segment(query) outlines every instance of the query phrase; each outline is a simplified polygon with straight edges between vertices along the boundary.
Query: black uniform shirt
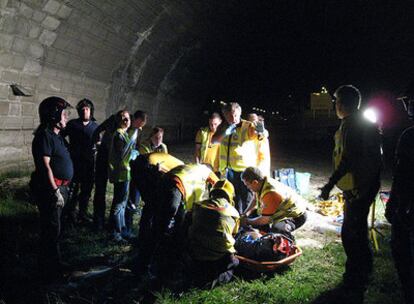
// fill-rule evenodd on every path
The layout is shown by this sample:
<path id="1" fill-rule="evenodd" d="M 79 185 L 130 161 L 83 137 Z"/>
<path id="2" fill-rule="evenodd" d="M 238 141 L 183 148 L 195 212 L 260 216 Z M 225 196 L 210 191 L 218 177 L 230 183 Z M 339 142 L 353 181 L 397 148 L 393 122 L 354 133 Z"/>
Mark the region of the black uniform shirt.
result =
<path id="1" fill-rule="evenodd" d="M 44 182 L 47 178 L 47 172 L 43 160 L 44 156 L 50 156 L 50 165 L 55 178 L 67 180 L 71 180 L 73 176 L 73 164 L 64 138 L 47 128 L 42 130 L 38 130 L 36 133 L 32 143 L 32 153 L 34 160 L 36 170 Z"/>

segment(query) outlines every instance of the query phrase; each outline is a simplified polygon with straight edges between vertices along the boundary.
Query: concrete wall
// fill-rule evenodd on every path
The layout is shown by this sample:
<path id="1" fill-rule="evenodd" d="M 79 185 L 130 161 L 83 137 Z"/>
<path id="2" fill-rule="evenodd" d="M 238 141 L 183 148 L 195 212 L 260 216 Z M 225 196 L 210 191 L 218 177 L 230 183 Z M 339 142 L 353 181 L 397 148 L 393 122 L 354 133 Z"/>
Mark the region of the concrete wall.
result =
<path id="1" fill-rule="evenodd" d="M 0 172 L 12 170 L 28 170 L 32 165 L 31 152 L 30 147 L 33 129 L 38 125 L 37 106 L 43 98 L 53 95 L 64 97 L 74 106 L 82 98 L 89 98 L 95 103 L 97 120 L 101 121 L 111 113 L 126 106 L 129 110 L 144 109 L 150 113 L 150 125 L 161 125 L 167 128 L 167 139 L 177 140 L 186 129 L 184 125 L 195 125 L 198 119 L 193 114 L 196 106 L 181 100 L 174 93 L 179 84 L 174 81 L 174 75 L 180 68 L 181 59 L 191 51 L 194 41 L 191 31 L 192 10 L 184 4 L 173 1 L 129 0 L 112 1 L 108 0 L 0 0 Z M 12 94 L 9 84 L 17 84 L 32 97 L 17 97 Z M 71 116 L 76 118 L 76 110 Z"/>

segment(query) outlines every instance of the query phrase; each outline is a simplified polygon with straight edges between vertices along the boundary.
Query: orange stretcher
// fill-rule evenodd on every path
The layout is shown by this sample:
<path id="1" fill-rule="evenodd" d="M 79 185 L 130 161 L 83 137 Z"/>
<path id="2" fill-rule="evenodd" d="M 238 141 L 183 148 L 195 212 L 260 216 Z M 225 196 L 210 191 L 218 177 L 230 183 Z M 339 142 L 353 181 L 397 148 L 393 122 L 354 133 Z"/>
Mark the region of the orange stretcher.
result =
<path id="1" fill-rule="evenodd" d="M 236 255 L 240 262 L 240 265 L 250 270 L 258 272 L 269 272 L 276 271 L 279 267 L 284 266 L 290 265 L 294 262 L 296 258 L 302 255 L 302 250 L 298 247 L 295 248 L 295 253 L 281 260 L 277 261 L 267 261 L 261 262 L 247 258 L 242 256 Z"/>

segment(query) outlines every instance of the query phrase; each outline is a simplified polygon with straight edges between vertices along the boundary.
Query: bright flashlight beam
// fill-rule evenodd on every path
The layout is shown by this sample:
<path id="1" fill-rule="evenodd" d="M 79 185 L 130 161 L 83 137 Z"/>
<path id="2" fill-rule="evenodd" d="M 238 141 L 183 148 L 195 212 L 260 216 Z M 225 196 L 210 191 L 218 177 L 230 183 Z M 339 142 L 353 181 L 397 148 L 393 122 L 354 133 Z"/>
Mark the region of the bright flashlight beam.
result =
<path id="1" fill-rule="evenodd" d="M 377 111 L 371 108 L 369 108 L 365 110 L 363 114 L 365 118 L 369 121 L 373 123 L 376 123 L 378 120 L 378 116 Z"/>

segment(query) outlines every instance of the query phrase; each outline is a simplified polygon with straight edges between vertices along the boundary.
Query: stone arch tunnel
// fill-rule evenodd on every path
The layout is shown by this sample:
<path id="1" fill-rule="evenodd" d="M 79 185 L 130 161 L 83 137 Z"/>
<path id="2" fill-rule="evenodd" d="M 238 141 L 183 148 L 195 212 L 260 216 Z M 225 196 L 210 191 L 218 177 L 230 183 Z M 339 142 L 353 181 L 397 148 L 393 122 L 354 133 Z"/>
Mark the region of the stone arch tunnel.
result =
<path id="1" fill-rule="evenodd" d="M 201 103 L 193 100 L 186 87 L 185 80 L 191 72 L 188 63 L 201 46 L 196 33 L 202 31 L 202 22 L 195 26 L 194 22 L 206 8 L 201 3 L 187 4 L 183 1 L 166 1 L 124 0 L 120 1 L 98 0 L 0 0 L 0 170 L 27 170 L 32 164 L 30 147 L 33 129 L 38 125 L 37 107 L 43 98 L 53 95 L 64 97 L 74 106 L 82 98 L 90 98 L 95 104 L 98 122 L 120 108 L 126 107 L 131 110 L 142 109 L 148 112 L 151 126 L 157 124 L 166 128 L 170 141 L 179 136 L 188 137 L 194 134 L 178 134 L 178 127 L 200 123 L 195 114 L 201 111 Z M 10 84 L 17 84 L 28 96 L 14 96 Z M 197 79 L 193 79 L 192 88 L 197 91 Z"/>
<path id="2" fill-rule="evenodd" d="M 43 98 L 53 95 L 64 97 L 74 106 L 82 98 L 90 98 L 95 104 L 98 123 L 117 110 L 125 107 L 132 111 L 142 109 L 149 113 L 149 126 L 160 125 L 166 129 L 166 141 L 174 141 L 193 138 L 195 127 L 204 122 L 201 115 L 212 99 L 234 99 L 243 104 L 273 107 L 275 102 L 303 110 L 305 97 L 292 95 L 293 90 L 306 94 L 325 85 L 331 89 L 343 83 L 354 83 L 366 92 L 375 86 L 381 88 L 397 87 L 405 82 L 414 65 L 411 54 L 413 36 L 406 32 L 413 12 L 401 4 L 377 6 L 371 1 L 350 4 L 328 1 L 261 1 L 213 0 L 207 1 L 159 0 L 0 0 L 0 172 L 17 170 L 26 171 L 32 166 L 30 146 L 34 129 L 38 124 L 37 106 Z M 28 96 L 14 96 L 11 86 L 17 84 Z"/>

